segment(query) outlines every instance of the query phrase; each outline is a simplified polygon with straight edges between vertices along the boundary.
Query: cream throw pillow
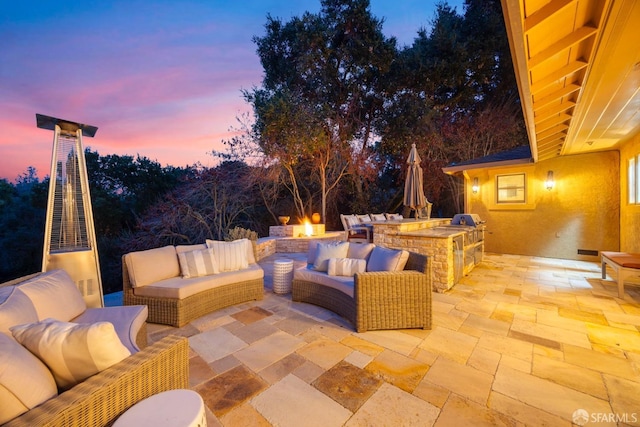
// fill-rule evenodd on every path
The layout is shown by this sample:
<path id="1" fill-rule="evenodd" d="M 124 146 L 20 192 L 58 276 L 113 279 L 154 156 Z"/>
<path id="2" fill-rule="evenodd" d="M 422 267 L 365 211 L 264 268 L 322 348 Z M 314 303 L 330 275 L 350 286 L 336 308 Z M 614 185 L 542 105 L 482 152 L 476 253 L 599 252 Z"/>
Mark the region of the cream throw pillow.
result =
<path id="1" fill-rule="evenodd" d="M 241 270 L 249 267 L 247 245 L 248 239 L 240 239 L 232 242 L 220 241 L 206 240 L 207 247 L 213 249 L 218 266 L 220 272 Z"/>
<path id="2" fill-rule="evenodd" d="M 108 322 L 99 322 L 91 324 L 79 324 L 58 321 L 54 319 L 47 319 L 37 323 L 16 326 L 11 329 L 14 338 L 47 365 L 51 371 L 59 388 L 67 389 L 89 377 L 121 361 L 132 353 L 124 346 L 117 335 L 113 324 Z"/>
<path id="3" fill-rule="evenodd" d="M 332 258 L 346 258 L 349 246 L 349 242 L 331 242 L 329 243 L 319 243 L 317 246 L 316 258 L 313 264 L 314 270 L 326 272 L 328 269 L 328 261 Z"/>
<path id="4" fill-rule="evenodd" d="M 178 253 L 178 257 L 183 278 L 197 277 L 218 274 L 219 272 L 213 249 L 205 249 Z"/>
<path id="5" fill-rule="evenodd" d="M 339 258 L 332 258 L 328 260 L 328 276 L 353 276 L 357 273 L 361 273 L 366 271 L 366 261 L 363 259 Z"/>
<path id="6" fill-rule="evenodd" d="M 13 339 L 0 332 L 0 424 L 3 424 L 57 395 L 58 391 L 52 374 L 41 361 Z"/>

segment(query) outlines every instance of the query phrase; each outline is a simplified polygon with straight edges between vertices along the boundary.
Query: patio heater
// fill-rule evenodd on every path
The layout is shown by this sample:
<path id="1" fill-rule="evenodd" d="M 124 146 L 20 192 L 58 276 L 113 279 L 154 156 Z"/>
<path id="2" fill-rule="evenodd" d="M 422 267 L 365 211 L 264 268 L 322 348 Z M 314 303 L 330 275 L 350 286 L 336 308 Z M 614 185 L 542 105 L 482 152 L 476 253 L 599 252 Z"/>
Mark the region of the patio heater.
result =
<path id="1" fill-rule="evenodd" d="M 53 130 L 54 136 L 45 230 L 42 271 L 48 271 L 56 269 L 64 269 L 71 277 L 82 294 L 88 307 L 103 307 L 103 297 L 98 255 L 85 159 L 81 136 L 94 137 L 98 127 L 73 122 L 43 115 L 35 114 L 38 128 Z"/>

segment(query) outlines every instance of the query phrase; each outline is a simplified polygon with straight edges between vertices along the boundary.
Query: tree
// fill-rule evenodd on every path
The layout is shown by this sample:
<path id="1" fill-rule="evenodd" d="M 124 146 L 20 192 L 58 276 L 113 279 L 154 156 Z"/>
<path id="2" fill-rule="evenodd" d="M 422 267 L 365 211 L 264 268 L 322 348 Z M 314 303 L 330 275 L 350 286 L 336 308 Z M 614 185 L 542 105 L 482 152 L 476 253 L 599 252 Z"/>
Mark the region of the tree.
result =
<path id="1" fill-rule="evenodd" d="M 408 152 L 411 143 L 416 143 L 423 160 L 422 165 L 425 169 L 425 191 L 429 199 L 452 205 L 452 210 L 459 213 L 461 206 L 459 178 L 446 176 L 441 172 L 441 168 L 452 162 L 467 160 L 526 143 L 526 134 L 517 98 L 517 90 L 499 1 L 466 0 L 464 15 L 460 15 L 445 3 L 438 4 L 430 33 L 423 29 L 419 30 L 413 45 L 400 51 L 391 73 L 389 95 L 386 101 L 385 113 L 377 123 L 377 130 L 383 136 L 380 147 L 382 154 L 393 157 L 399 165 Z"/>
<path id="2" fill-rule="evenodd" d="M 276 161 L 287 171 L 298 214 L 304 216 L 307 204 L 303 199 L 302 187 L 312 193 L 315 184 L 320 195 L 323 219 L 326 219 L 327 197 L 348 173 L 356 183 L 357 198 L 363 198 L 362 181 L 372 173 L 367 173 L 367 162 L 370 158 L 373 141 L 373 121 L 381 113 L 386 72 L 395 56 L 395 39 L 386 38 L 382 32 L 382 22 L 371 15 L 368 0 L 323 0 L 321 12 L 317 14 L 305 13 L 301 19 L 296 17 L 285 23 L 269 16 L 265 25 L 266 36 L 254 38 L 265 73 L 262 87 L 245 92 L 245 98 L 253 107 L 256 118 L 253 135 L 265 156 Z M 306 169 L 314 173 L 299 174 Z"/>
<path id="3" fill-rule="evenodd" d="M 236 226 L 252 229 L 252 220 L 258 198 L 253 189 L 249 167 L 241 162 L 225 162 L 215 168 L 203 170 L 198 174 L 180 185 L 172 191 L 167 193 L 147 210 L 139 219 L 134 232 L 126 233 L 122 243 L 123 253 L 167 245 L 178 245 L 202 243 L 207 239 L 223 240 L 228 231 Z"/>

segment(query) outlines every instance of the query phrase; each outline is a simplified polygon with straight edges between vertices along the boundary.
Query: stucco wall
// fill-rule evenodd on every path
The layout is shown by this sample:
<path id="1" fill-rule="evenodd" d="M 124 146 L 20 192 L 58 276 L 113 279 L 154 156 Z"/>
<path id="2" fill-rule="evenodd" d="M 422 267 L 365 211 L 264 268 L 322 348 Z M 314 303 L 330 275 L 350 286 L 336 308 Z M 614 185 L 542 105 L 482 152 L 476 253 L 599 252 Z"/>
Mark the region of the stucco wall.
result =
<path id="1" fill-rule="evenodd" d="M 598 261 L 598 256 L 577 254 L 579 249 L 595 251 L 618 251 L 620 242 L 620 156 L 616 150 L 601 153 L 567 156 L 524 166 L 468 171 L 467 192 L 467 211 L 479 214 L 486 222 L 485 248 L 487 252 L 528 255 L 568 259 Z M 516 206 L 498 206 L 495 202 L 495 175 L 526 172 L 528 179 L 528 201 L 523 209 Z M 544 184 L 549 170 L 553 171 L 555 182 L 554 189 L 546 190 Z M 480 188 L 477 194 L 472 194 L 471 185 L 475 176 L 479 178 Z"/>
<path id="2" fill-rule="evenodd" d="M 640 155 L 640 133 L 632 139 L 621 146 L 620 153 L 620 162 L 621 180 L 620 203 L 621 208 L 620 227 L 621 238 L 620 241 L 620 251 L 640 253 L 640 205 L 628 205 L 628 189 L 627 176 L 628 160 L 632 157 Z"/>

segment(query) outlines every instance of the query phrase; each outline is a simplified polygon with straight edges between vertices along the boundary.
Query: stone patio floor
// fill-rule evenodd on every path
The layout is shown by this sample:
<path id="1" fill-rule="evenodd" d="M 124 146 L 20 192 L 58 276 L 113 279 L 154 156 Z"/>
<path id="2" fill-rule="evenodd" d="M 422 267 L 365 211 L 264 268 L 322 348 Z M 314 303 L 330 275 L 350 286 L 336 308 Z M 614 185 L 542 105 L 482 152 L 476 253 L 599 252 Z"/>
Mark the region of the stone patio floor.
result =
<path id="1" fill-rule="evenodd" d="M 206 403 L 208 426 L 421 426 L 468 425 L 545 426 L 598 425 L 640 425 L 640 288 L 628 287 L 624 300 L 618 298 L 614 281 L 601 279 L 598 263 L 521 256 L 486 254 L 483 262 L 449 292 L 433 294 L 433 329 L 355 332 L 349 323 L 328 310 L 304 303 L 293 303 L 289 295 L 279 296 L 272 292 L 272 262 L 280 257 L 293 259 L 298 267 L 306 262 L 303 254 L 276 254 L 260 262 L 266 272 L 264 300 L 235 306 L 202 317 L 180 329 L 149 324 L 150 342 L 172 333 L 190 337 L 190 388 L 200 393 Z"/>

